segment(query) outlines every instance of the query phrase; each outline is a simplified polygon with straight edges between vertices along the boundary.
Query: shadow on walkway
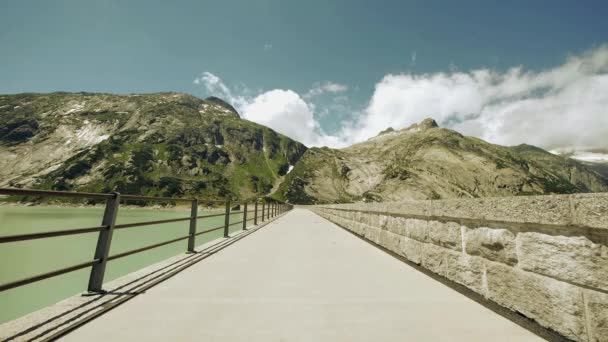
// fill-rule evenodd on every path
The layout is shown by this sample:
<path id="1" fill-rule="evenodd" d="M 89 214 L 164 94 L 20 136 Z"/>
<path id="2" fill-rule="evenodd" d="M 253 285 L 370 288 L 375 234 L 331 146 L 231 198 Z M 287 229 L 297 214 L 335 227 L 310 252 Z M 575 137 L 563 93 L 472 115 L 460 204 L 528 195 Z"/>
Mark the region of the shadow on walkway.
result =
<path id="1" fill-rule="evenodd" d="M 257 226 L 249 228 L 234 236 L 216 242 L 194 253 L 187 254 L 178 260 L 147 273 L 119 286 L 112 288 L 101 294 L 82 294 L 82 298 L 89 297 L 90 299 L 79 305 L 68 308 L 66 310 L 2 340 L 7 341 L 21 340 L 30 341 L 42 340 L 47 341 L 54 340 L 100 316 L 140 294 L 144 294 L 147 290 L 199 262 L 257 231 L 285 214 L 276 217 Z M 31 336 L 24 337 L 34 332 L 38 334 Z M 61 320 L 73 314 L 69 319 Z"/>
<path id="2" fill-rule="evenodd" d="M 545 328 L 533 320 L 519 313 L 506 308 L 499 305 L 466 287 L 431 271 L 417 264 L 412 262 L 406 258 L 369 240 L 334 222 L 329 221 L 317 214 L 320 218 L 333 224 L 372 246 L 381 250 L 387 253 L 393 257 L 405 263 L 414 269 L 452 289 L 490 310 L 542 338 L 548 341 L 555 342 L 566 342 L 571 340 L 552 330 Z"/>

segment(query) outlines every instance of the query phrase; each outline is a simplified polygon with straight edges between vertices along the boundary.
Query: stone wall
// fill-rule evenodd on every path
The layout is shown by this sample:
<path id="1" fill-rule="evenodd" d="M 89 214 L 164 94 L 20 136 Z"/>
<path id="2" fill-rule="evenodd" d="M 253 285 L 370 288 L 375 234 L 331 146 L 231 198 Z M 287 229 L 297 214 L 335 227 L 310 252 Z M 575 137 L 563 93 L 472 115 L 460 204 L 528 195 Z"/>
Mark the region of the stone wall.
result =
<path id="1" fill-rule="evenodd" d="M 571 339 L 581 341 L 608 341 L 608 194 L 572 195 L 416 201 L 385 203 L 368 203 L 313 206 L 312 210 L 321 216 L 439 275 L 461 284 L 502 306 L 517 312 Z"/>

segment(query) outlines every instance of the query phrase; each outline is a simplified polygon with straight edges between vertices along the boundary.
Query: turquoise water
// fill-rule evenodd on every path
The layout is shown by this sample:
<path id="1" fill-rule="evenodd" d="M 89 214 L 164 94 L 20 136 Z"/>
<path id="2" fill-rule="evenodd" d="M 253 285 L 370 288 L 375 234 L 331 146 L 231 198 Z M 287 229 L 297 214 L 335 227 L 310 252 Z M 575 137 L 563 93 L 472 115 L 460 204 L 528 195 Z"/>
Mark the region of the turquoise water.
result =
<path id="1" fill-rule="evenodd" d="M 96 232 L 85 234 L 57 237 L 35 240 L 0 244 L 0 283 L 4 283 L 57 269 L 92 260 L 98 236 Z M 47 231 L 100 226 L 104 208 L 21 207 L 15 206 L 0 206 L 0 236 Z M 86 290 L 90 268 L 84 269 L 6 291 L 0 293 L 0 323 L 11 320 Z M 116 230 L 113 235 L 110 255 L 157 243 L 187 235 L 189 230 L 189 220 L 171 223 Z M 108 262 L 104 282 L 109 281 L 151 264 L 185 252 L 187 247 L 187 240 L 182 240 L 171 244 Z M 120 208 L 118 213 L 117 224 L 187 217 L 191 214 L 185 209 L 165 210 Z M 197 220 L 197 232 L 224 224 L 224 216 Z M 196 241 L 197 245 L 223 237 L 223 229 L 198 236 Z M 231 217 L 231 222 L 242 221 L 242 215 L 234 213 Z M 242 224 L 231 225 L 231 232 L 242 229 Z M 211 213 L 199 211 L 199 216 Z"/>

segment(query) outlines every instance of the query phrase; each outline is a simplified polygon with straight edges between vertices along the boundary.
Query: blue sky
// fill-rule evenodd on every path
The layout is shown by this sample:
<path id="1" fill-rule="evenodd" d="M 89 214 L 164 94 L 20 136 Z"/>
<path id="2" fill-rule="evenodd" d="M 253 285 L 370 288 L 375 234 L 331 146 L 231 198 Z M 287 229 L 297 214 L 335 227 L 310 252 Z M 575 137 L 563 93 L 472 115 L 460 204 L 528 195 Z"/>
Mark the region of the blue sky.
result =
<path id="1" fill-rule="evenodd" d="M 358 1 L 90 1 L 82 0 L 32 1 L 23 0 L 0 2 L 0 93 L 71 91 L 134 93 L 178 91 L 200 96 L 219 95 L 234 103 L 246 118 L 263 123 L 312 145 L 343 146 L 373 136 L 381 126 L 404 127 L 426 116 L 432 116 L 445 125 L 498 143 L 532 142 L 547 148 L 588 148 L 608 145 L 600 136 L 606 132 L 592 130 L 593 139 L 581 139 L 574 136 L 559 142 L 565 127 L 551 129 L 538 139 L 529 137 L 535 126 L 517 130 L 517 119 L 543 108 L 560 105 L 559 114 L 541 113 L 535 120 L 539 124 L 572 115 L 573 106 L 584 107 L 582 129 L 602 115 L 597 112 L 606 99 L 602 95 L 607 65 L 605 44 L 608 40 L 608 3 L 600 1 Z M 580 103 L 563 103 L 577 89 L 568 89 L 577 82 L 598 87 L 597 96 Z M 542 102 L 517 113 L 503 111 L 527 104 L 531 97 Z M 593 66 L 572 71 L 567 64 L 579 59 L 581 66 L 593 59 Z M 515 82 L 529 85 L 514 95 L 506 89 Z M 432 92 L 441 99 L 427 99 L 422 89 Z M 492 108 L 496 102 L 506 102 L 512 107 Z M 472 91 L 479 92 L 464 104 L 460 103 Z M 498 95 L 488 95 L 488 90 L 499 85 Z M 462 94 L 456 99 L 446 100 L 451 93 Z M 553 74 L 562 73 L 547 81 L 547 73 Z M 440 106 L 427 106 L 438 101 Z"/>

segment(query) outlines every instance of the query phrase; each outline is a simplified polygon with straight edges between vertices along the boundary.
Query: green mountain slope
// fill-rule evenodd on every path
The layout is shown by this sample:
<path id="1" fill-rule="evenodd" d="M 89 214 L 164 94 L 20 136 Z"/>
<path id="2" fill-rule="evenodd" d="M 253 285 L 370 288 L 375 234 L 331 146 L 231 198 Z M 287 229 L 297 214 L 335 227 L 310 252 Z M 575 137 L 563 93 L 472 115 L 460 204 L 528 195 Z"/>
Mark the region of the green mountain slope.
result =
<path id="1" fill-rule="evenodd" d="M 439 128 L 433 120 L 427 119 L 421 123 L 399 131 L 390 129 L 367 141 L 339 150 L 324 148 L 310 148 L 285 179 L 277 192 L 280 197 L 294 203 L 326 203 L 360 201 L 391 201 L 407 199 L 430 199 L 464 197 L 477 197 L 608 191 L 608 180 L 581 163 L 568 158 L 554 155 L 539 148 L 527 145 L 508 147 L 491 144 L 477 138 L 467 137 L 448 129 Z"/>
<path id="2" fill-rule="evenodd" d="M 275 183 L 285 175 L 290 165 L 294 165 L 306 150 L 305 146 L 268 128 L 241 118 L 233 107 L 218 98 L 201 99 L 181 93 L 167 93 L 131 95 L 92 94 L 88 93 L 54 93 L 48 94 L 0 95 L 0 186 L 11 186 L 63 190 L 71 190 L 101 192 L 118 191 L 122 193 L 167 196 L 199 195 L 208 198 L 246 198 L 268 194 Z"/>

